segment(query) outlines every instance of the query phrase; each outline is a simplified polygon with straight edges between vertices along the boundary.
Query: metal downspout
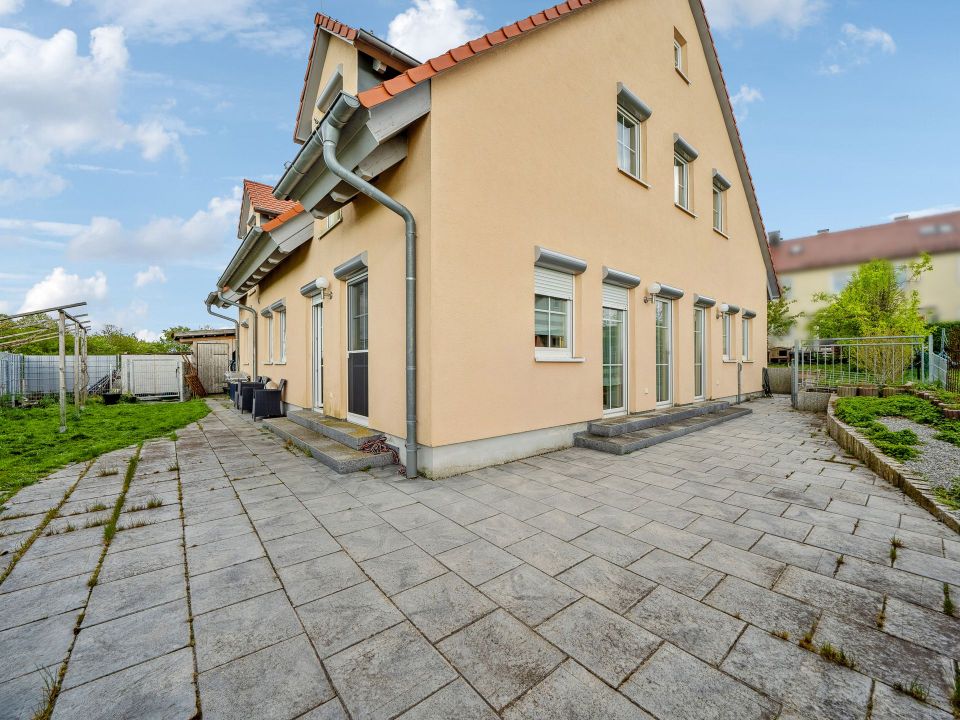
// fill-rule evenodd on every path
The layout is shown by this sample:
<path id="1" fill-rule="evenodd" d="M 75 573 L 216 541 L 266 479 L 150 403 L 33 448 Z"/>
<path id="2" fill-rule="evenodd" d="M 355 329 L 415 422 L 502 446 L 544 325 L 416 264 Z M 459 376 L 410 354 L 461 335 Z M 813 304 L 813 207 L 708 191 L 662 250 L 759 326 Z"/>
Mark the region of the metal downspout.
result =
<path id="1" fill-rule="evenodd" d="M 239 320 L 213 311 L 211 308 L 212 302 L 205 302 L 206 308 L 209 315 L 229 321 L 235 326 L 235 351 L 234 353 L 237 364 L 239 367 L 239 343 L 240 325 Z"/>
<path id="2" fill-rule="evenodd" d="M 252 331 L 251 376 L 251 380 L 255 381 L 258 376 L 257 371 L 257 329 L 258 325 L 257 320 L 257 313 L 253 308 L 225 298 L 222 292 L 218 291 L 217 296 L 223 303 L 251 313 L 253 317 L 251 327 Z M 238 328 L 237 338 L 238 348 L 238 358 L 239 356 L 239 326 Z"/>
<path id="3" fill-rule="evenodd" d="M 342 129 L 361 105 L 356 97 L 341 93 L 324 120 L 320 128 L 323 141 L 323 156 L 326 166 L 337 176 L 378 203 L 402 217 L 405 223 L 406 257 L 406 436 L 405 458 L 406 477 L 412 479 L 418 476 L 416 350 L 416 221 L 409 209 L 342 165 L 337 158 L 337 147 Z"/>

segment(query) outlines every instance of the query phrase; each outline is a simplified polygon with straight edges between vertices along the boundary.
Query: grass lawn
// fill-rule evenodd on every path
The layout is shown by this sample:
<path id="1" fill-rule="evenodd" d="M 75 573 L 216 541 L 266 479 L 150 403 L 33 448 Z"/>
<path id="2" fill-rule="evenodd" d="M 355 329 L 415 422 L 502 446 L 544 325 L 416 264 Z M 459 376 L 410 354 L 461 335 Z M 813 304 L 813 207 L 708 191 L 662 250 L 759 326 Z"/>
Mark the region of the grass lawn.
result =
<path id="1" fill-rule="evenodd" d="M 89 460 L 107 452 L 129 446 L 144 440 L 166 435 L 207 415 L 209 409 L 203 400 L 194 399 L 186 402 L 119 404 L 107 407 L 98 401 L 89 402 L 79 417 L 68 406 L 66 434 L 59 434 L 59 409 L 57 405 L 24 409 L 0 408 L 0 502 L 4 501 L 19 489 L 70 463 Z"/>

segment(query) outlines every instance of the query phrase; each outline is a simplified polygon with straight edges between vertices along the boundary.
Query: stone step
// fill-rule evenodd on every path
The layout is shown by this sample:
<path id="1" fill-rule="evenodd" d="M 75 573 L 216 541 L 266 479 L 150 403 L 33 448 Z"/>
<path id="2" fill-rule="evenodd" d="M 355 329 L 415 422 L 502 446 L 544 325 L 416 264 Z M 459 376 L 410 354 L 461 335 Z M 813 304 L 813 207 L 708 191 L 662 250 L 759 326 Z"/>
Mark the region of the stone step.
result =
<path id="1" fill-rule="evenodd" d="M 384 438 L 383 433 L 343 420 L 330 417 L 312 410 L 299 410 L 287 412 L 287 418 L 304 427 L 357 450 L 366 442 Z"/>
<path id="2" fill-rule="evenodd" d="M 577 447 L 583 447 L 618 455 L 626 454 L 695 432 L 751 413 L 750 409 L 739 407 L 729 407 L 720 411 L 684 418 L 674 422 L 655 426 L 615 436 L 603 436 L 587 432 L 575 433 L 574 442 Z"/>
<path id="3" fill-rule="evenodd" d="M 362 452 L 321 434 L 287 418 L 263 419 L 262 424 L 284 440 L 288 440 L 305 452 L 337 472 L 343 474 L 366 470 L 373 467 L 380 467 L 393 464 L 392 452 L 373 454 Z"/>
<path id="4" fill-rule="evenodd" d="M 588 433 L 605 437 L 613 437 L 659 426 L 666 425 L 707 414 L 716 413 L 730 408 L 730 403 L 725 401 L 709 401 L 686 406 L 663 408 L 647 412 L 595 421 L 588 424 Z"/>

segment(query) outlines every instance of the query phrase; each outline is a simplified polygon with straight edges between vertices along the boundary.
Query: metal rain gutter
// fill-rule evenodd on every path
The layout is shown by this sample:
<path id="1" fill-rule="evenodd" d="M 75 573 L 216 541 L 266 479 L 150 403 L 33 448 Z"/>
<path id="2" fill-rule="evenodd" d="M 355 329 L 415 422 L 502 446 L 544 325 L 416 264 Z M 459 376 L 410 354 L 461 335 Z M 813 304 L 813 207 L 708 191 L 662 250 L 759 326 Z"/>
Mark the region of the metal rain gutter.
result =
<path id="1" fill-rule="evenodd" d="M 257 226 L 250 229 L 222 274 L 220 280 L 220 285 L 224 284 L 232 273 L 238 268 L 259 239 L 263 232 L 261 226 Z"/>
<path id="2" fill-rule="evenodd" d="M 208 314 L 215 317 L 229 321 L 234 325 L 236 334 L 236 342 L 239 343 L 239 321 L 238 319 L 215 312 L 211 308 L 213 304 L 217 301 L 219 293 L 210 293 L 205 301 L 205 304 Z"/>
<path id="3" fill-rule="evenodd" d="M 373 46 L 390 57 L 399 59 L 410 67 L 415 67 L 421 64 L 421 62 L 365 30 L 361 29 L 358 32 L 358 39 L 368 44 Z"/>
<path id="4" fill-rule="evenodd" d="M 251 368 L 251 380 L 255 380 L 258 376 L 257 371 L 257 313 L 253 308 L 225 298 L 223 292 L 219 291 L 217 294 L 218 299 L 223 303 L 251 313 L 253 318 L 251 325 L 252 337 Z M 239 359 L 239 328 L 238 326 L 237 341 L 238 357 Z"/>
<path id="5" fill-rule="evenodd" d="M 361 105 L 355 96 L 341 93 L 320 126 L 320 132 L 314 134 L 310 141 L 311 146 L 318 137 L 322 137 L 323 159 L 328 169 L 350 185 L 402 218 L 405 224 L 406 260 L 406 440 L 405 456 L 406 478 L 417 478 L 418 470 L 417 418 L 416 335 L 416 220 L 409 209 L 341 164 L 337 156 L 337 149 L 341 131 Z"/>

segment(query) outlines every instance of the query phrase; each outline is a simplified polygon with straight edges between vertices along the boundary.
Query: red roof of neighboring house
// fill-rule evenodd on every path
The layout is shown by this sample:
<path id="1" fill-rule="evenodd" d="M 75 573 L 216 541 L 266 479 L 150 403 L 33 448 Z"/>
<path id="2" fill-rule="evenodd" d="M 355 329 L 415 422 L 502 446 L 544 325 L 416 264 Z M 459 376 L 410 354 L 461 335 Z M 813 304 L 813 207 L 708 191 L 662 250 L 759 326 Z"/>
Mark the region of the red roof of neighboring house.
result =
<path id="1" fill-rule="evenodd" d="M 244 179 L 244 192 L 249 196 L 252 207 L 257 211 L 263 211 L 270 214 L 279 215 L 291 209 L 296 204 L 292 201 L 277 200 L 273 195 L 273 187 L 254 181 Z"/>
<path id="2" fill-rule="evenodd" d="M 292 218 L 304 212 L 304 208 L 299 202 L 291 203 L 284 203 L 293 206 L 261 227 L 264 232 L 269 232 L 279 227 Z"/>
<path id="3" fill-rule="evenodd" d="M 812 236 L 783 241 L 771 249 L 778 271 L 784 273 L 820 268 L 858 264 L 875 259 L 901 259 L 917 257 L 922 251 L 933 254 L 960 250 L 960 211 L 930 216 L 898 220 L 884 224 L 832 232 L 822 232 Z"/>
<path id="4" fill-rule="evenodd" d="M 570 13 L 597 2 L 597 0 L 566 0 L 566 1 L 468 42 L 376 86 L 358 94 L 358 98 L 363 106 L 370 108 L 380 104 L 463 61 L 505 42 L 556 20 Z"/>

